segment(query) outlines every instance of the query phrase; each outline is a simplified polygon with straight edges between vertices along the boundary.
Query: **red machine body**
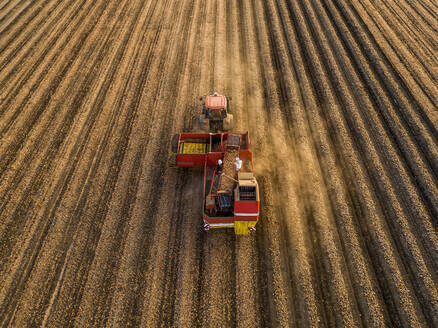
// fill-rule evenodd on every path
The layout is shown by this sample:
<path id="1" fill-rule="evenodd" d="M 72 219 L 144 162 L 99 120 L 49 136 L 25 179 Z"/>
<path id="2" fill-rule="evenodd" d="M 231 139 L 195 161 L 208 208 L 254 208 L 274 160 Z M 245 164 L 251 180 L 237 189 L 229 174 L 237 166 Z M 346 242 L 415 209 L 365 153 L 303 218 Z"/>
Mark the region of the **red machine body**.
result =
<path id="1" fill-rule="evenodd" d="M 174 136 L 173 149 L 175 156 L 175 165 L 181 167 L 187 167 L 204 166 L 204 174 L 203 203 L 202 214 L 205 229 L 227 227 L 234 228 L 236 234 L 245 234 L 255 230 L 255 225 L 258 221 L 260 202 L 258 184 L 253 174 L 252 159 L 252 154 L 250 150 L 250 141 L 248 132 L 244 133 L 180 133 Z M 240 158 L 242 164 L 238 173 L 235 167 L 235 157 Z M 217 161 L 221 159 L 224 163 L 221 172 Z"/>

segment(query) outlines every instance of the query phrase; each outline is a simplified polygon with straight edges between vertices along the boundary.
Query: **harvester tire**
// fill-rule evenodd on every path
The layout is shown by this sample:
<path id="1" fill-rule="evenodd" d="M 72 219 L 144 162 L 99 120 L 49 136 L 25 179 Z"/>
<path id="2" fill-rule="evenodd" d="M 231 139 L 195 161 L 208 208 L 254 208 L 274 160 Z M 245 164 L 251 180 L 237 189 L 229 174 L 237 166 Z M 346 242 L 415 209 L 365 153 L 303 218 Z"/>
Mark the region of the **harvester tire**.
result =
<path id="1" fill-rule="evenodd" d="M 171 150 L 173 153 L 177 153 L 178 151 L 178 142 L 179 136 L 178 134 L 174 134 L 171 141 Z"/>
<path id="2" fill-rule="evenodd" d="M 171 153 L 168 159 L 168 167 L 174 168 L 177 167 L 176 164 L 176 155 L 173 153 Z"/>

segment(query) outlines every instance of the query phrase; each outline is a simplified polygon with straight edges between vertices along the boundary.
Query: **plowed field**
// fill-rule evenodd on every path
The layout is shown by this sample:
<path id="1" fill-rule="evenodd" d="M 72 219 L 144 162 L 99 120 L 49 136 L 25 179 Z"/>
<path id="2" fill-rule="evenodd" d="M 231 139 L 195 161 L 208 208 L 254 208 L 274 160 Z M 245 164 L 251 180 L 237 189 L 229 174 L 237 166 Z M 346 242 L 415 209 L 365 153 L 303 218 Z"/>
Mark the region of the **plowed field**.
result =
<path id="1" fill-rule="evenodd" d="M 134 326 L 151 327 L 438 327 L 438 6 L 435 0 L 231 0 L 161 0 L 1 0 L 0 5 L 0 327 Z M 203 231 L 200 215 L 203 171 L 166 168 L 172 133 L 191 130 L 192 117 L 200 112 L 199 96 L 215 91 L 231 96 L 236 131 L 250 131 L 257 176 L 262 192 L 262 211 L 256 234 L 237 238 L 231 230 Z"/>

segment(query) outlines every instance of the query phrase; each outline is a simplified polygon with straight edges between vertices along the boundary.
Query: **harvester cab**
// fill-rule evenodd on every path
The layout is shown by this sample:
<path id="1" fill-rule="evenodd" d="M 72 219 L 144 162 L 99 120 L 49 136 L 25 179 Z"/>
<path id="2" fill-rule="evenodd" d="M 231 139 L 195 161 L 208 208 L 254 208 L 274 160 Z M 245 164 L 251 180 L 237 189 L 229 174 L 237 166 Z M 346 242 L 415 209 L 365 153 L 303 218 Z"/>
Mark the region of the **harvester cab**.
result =
<path id="1" fill-rule="evenodd" d="M 212 132 L 214 133 L 224 131 L 230 131 L 233 127 L 233 115 L 229 113 L 229 102 L 230 98 L 227 97 L 216 92 L 206 96 L 205 98 L 201 97 L 201 101 L 203 100 L 202 110 L 202 114 L 199 116 L 194 129 L 198 129 L 203 132 Z"/>

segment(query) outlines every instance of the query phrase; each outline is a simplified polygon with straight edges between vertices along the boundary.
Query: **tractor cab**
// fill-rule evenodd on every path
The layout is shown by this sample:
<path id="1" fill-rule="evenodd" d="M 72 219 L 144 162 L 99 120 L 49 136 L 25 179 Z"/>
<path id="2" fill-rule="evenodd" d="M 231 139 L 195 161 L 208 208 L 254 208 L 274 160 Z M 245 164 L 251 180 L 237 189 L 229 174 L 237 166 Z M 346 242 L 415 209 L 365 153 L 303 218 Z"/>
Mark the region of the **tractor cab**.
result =
<path id="1" fill-rule="evenodd" d="M 204 100 L 202 109 L 202 113 L 199 118 L 198 122 L 196 124 L 195 129 L 199 128 L 200 131 L 205 132 L 211 132 L 215 133 L 223 131 L 230 131 L 233 127 L 233 116 L 229 112 L 229 102 L 227 97 L 216 92 L 206 96 L 205 99 L 201 98 L 201 100 Z"/>
<path id="2" fill-rule="evenodd" d="M 224 96 L 217 93 L 214 93 L 214 94 L 206 96 L 205 99 L 203 111 L 207 118 L 211 119 L 212 120 L 220 120 L 226 118 L 227 114 L 227 98 Z"/>

